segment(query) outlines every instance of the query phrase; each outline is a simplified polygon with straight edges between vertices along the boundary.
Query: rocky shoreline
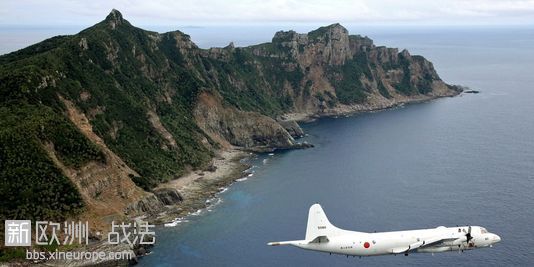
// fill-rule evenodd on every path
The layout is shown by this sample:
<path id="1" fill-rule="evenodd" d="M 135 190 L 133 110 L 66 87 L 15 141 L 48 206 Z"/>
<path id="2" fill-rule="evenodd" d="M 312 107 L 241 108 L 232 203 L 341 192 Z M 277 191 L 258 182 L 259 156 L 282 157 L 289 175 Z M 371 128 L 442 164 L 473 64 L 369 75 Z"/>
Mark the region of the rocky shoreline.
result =
<path id="1" fill-rule="evenodd" d="M 204 170 L 193 171 L 179 178 L 160 185 L 154 191 L 159 199 L 164 198 L 158 192 L 177 192 L 180 199 L 177 204 L 175 199 L 170 200 L 165 210 L 157 214 L 148 213 L 131 219 L 135 221 L 142 220 L 155 225 L 161 225 L 181 219 L 203 210 L 216 203 L 217 194 L 225 190 L 238 179 L 248 175 L 246 171 L 250 166 L 243 161 L 253 153 L 239 148 L 232 147 L 218 152 L 210 166 Z M 76 253 L 82 252 L 101 253 L 121 253 L 130 255 L 130 259 L 113 259 L 90 262 L 83 260 L 59 260 L 35 261 L 31 263 L 24 261 L 9 263 L 18 266 L 90 266 L 127 266 L 138 263 L 139 257 L 148 256 L 153 245 L 136 245 L 132 247 L 126 243 L 121 243 L 117 245 L 108 244 L 105 238 L 91 236 L 89 245 L 79 246 L 67 250 Z M 157 235 L 155 246 L 157 246 Z M 168 197 L 175 198 L 175 196 Z"/>
<path id="2" fill-rule="evenodd" d="M 439 95 L 435 95 L 429 96 L 425 95 L 414 98 L 409 98 L 377 103 L 368 103 L 360 105 L 340 105 L 330 109 L 326 109 L 320 112 L 304 112 L 288 113 L 283 115 L 282 119 L 287 121 L 304 122 L 312 122 L 318 119 L 322 118 L 340 116 L 349 116 L 361 113 L 373 112 L 391 109 L 401 106 L 426 102 L 446 97 L 454 97 L 460 95 L 463 91 L 454 91 Z"/>
<path id="3" fill-rule="evenodd" d="M 212 200 L 220 192 L 226 188 L 236 180 L 249 174 L 245 172 L 250 166 L 242 161 L 251 155 L 249 152 L 235 148 L 219 151 L 219 155 L 215 156 L 213 163 L 207 170 L 194 171 L 178 179 L 160 185 L 157 189 L 169 188 L 177 190 L 183 199 L 181 202 L 172 209 L 164 213 L 160 214 L 150 222 L 160 225 L 166 223 L 172 222 L 180 218 L 182 218 L 206 208 L 212 204 Z"/>
<path id="4" fill-rule="evenodd" d="M 229 149 L 220 151 L 218 155 L 214 159 L 213 165 L 214 171 L 194 171 L 177 179 L 158 186 L 156 190 L 167 188 L 176 189 L 184 199 L 174 211 L 163 214 L 151 221 L 157 224 L 163 224 L 177 218 L 182 218 L 207 207 L 211 204 L 210 200 L 214 198 L 220 191 L 225 189 L 238 179 L 242 178 L 248 175 L 246 171 L 251 166 L 242 162 L 254 153 L 259 153 L 267 151 L 259 150 L 244 149 L 233 147 Z M 409 104 L 415 104 L 434 100 L 445 97 L 454 97 L 462 92 L 444 95 L 420 97 L 416 99 L 407 99 L 399 101 L 393 101 L 385 105 L 356 105 L 339 107 L 335 109 L 331 109 L 321 113 L 290 113 L 283 115 L 281 123 L 293 136 L 298 137 L 304 136 L 304 132 L 300 128 L 297 122 L 307 123 L 320 118 L 339 116 L 348 116 L 360 113 L 374 112 L 398 107 Z M 294 149 L 313 147 L 314 144 L 298 143 L 302 145 L 291 148 Z M 273 151 L 271 147 L 268 151 Z"/>

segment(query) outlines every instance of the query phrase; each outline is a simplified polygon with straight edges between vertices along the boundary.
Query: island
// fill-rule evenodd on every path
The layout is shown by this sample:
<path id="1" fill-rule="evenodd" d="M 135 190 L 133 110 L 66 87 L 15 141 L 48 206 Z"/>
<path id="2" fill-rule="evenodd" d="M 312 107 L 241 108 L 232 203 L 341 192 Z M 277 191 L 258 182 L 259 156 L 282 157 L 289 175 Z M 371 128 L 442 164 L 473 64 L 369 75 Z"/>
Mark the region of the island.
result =
<path id="1" fill-rule="evenodd" d="M 367 37 L 352 35 L 340 24 L 332 24 L 304 34 L 293 31 L 278 31 L 271 42 L 244 47 L 235 47 L 231 42 L 227 47 L 200 49 L 187 34 L 177 31 L 161 33 L 143 30 L 132 25 L 114 9 L 104 20 L 74 35 L 57 36 L 12 53 L 0 56 L 0 174 L 1 218 L 61 221 L 71 219 L 89 222 L 91 240 L 97 243 L 105 238 L 111 220 L 123 221 L 141 218 L 160 224 L 205 207 L 219 190 L 244 175 L 247 166 L 239 161 L 250 153 L 311 147 L 297 140 L 304 134 L 298 123 L 321 117 L 342 115 L 384 109 L 408 103 L 458 95 L 463 89 L 443 82 L 431 63 L 422 56 L 412 55 L 406 50 L 377 46 Z"/>

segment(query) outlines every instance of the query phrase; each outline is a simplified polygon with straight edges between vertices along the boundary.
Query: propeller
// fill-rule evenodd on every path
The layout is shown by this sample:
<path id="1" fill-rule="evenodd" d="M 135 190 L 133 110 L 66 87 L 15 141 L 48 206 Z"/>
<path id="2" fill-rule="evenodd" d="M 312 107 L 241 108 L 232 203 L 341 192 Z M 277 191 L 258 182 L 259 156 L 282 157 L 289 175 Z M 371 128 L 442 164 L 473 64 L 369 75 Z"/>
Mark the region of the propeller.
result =
<path id="1" fill-rule="evenodd" d="M 472 238 L 473 239 L 472 235 L 471 234 L 471 226 L 468 226 L 468 231 L 466 235 L 465 234 L 466 238 L 468 244 Z"/>
<path id="2" fill-rule="evenodd" d="M 466 234 L 465 234 L 467 246 L 469 247 L 469 243 L 473 238 L 473 236 L 471 234 L 471 226 L 468 226 L 468 230 Z M 459 253 L 463 252 L 464 247 L 463 243 L 459 245 Z"/>

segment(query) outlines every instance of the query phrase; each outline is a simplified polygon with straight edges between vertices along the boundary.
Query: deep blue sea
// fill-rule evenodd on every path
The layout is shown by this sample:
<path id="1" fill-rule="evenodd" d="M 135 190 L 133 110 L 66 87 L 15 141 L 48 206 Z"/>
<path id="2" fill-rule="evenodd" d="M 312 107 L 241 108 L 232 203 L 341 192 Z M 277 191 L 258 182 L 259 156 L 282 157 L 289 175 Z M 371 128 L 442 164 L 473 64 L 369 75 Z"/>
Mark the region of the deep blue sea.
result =
<path id="1" fill-rule="evenodd" d="M 152 254 L 142 259 L 139 266 L 534 266 L 534 28 L 522 28 L 378 28 L 347 27 L 351 33 L 361 33 L 374 39 L 375 44 L 408 49 L 413 54 L 420 54 L 432 61 L 440 76 L 448 83 L 468 86 L 481 92 L 383 111 L 340 118 L 327 118 L 302 125 L 308 135 L 305 140 L 316 145 L 311 149 L 279 152 L 272 156 L 260 155 L 252 160 L 254 175 L 245 181 L 236 183 L 219 196 L 223 201 L 210 211 L 204 211 L 176 227 L 157 229 L 157 244 Z M 308 207 L 314 203 L 320 203 L 333 224 L 341 228 L 362 231 L 387 231 L 462 225 L 480 225 L 501 236 L 502 242 L 491 248 L 474 250 L 463 253 L 413 254 L 409 256 L 386 256 L 362 258 L 349 258 L 302 250 L 292 247 L 270 247 L 265 244 L 270 241 L 304 239 Z M 269 41 L 275 30 L 270 28 L 192 28 L 184 28 L 200 46 L 223 46 L 233 40 L 239 45 Z"/>

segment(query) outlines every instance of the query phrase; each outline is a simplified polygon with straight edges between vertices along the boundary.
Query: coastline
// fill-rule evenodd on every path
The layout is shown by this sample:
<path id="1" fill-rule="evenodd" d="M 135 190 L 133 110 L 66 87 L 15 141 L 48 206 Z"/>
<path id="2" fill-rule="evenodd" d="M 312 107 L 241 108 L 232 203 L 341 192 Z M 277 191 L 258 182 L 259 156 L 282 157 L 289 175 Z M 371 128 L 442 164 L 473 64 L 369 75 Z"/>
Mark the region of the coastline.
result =
<path id="1" fill-rule="evenodd" d="M 238 148 L 234 147 L 218 151 L 212 161 L 212 166 L 206 170 L 201 170 L 193 171 L 188 174 L 181 177 L 159 185 L 156 189 L 169 188 L 177 190 L 184 200 L 177 204 L 168 211 L 157 216 L 153 221 L 153 223 L 160 225 L 177 221 L 192 214 L 208 207 L 213 204 L 210 200 L 216 197 L 216 195 L 233 183 L 238 179 L 247 175 L 246 171 L 250 166 L 242 161 L 250 156 L 250 152 L 247 152 Z"/>
<path id="2" fill-rule="evenodd" d="M 180 203 L 171 206 L 167 206 L 167 210 L 155 215 L 147 214 L 133 218 L 146 220 L 151 224 L 160 225 L 179 220 L 192 215 L 201 210 L 207 208 L 215 202 L 209 201 L 216 198 L 218 193 L 224 190 L 238 179 L 249 174 L 245 172 L 250 166 L 242 161 L 251 156 L 251 152 L 246 151 L 235 147 L 231 147 L 218 151 L 212 161 L 212 165 L 205 170 L 200 170 L 192 171 L 188 174 L 181 177 L 159 185 L 156 189 L 161 189 L 165 188 L 176 189 L 183 199 Z M 69 251 L 76 252 L 120 253 L 130 255 L 131 259 L 107 259 L 95 261 L 88 264 L 79 259 L 65 260 L 67 259 L 47 260 L 41 261 L 37 260 L 33 261 L 32 265 L 41 266 L 128 266 L 132 264 L 136 264 L 140 258 L 150 255 L 151 247 L 157 246 L 157 242 L 153 245 L 137 245 L 133 247 L 125 243 L 121 243 L 118 245 L 110 245 L 104 240 L 98 240 L 87 245 L 69 249 Z M 8 264 L 15 264 L 19 262 L 8 262 Z"/>
<path id="3" fill-rule="evenodd" d="M 161 225 L 181 219 L 212 205 L 211 200 L 220 192 L 229 186 L 237 180 L 248 175 L 245 171 L 251 166 L 242 162 L 242 160 L 250 157 L 252 153 L 257 153 L 259 151 L 247 150 L 237 147 L 232 147 L 219 150 L 213 159 L 212 165 L 215 170 L 201 170 L 193 171 L 188 174 L 181 177 L 159 185 L 156 189 L 167 188 L 176 189 L 184 200 L 168 211 L 158 216 L 152 220 L 156 224 Z M 302 123 L 311 122 L 321 118 L 340 116 L 350 116 L 362 113 L 382 111 L 405 105 L 422 103 L 446 97 L 454 97 L 460 95 L 463 91 L 439 93 L 435 95 L 426 95 L 414 97 L 407 97 L 375 100 L 365 104 L 343 105 L 341 104 L 333 108 L 327 109 L 321 112 L 305 112 L 287 113 L 281 116 L 286 120 L 293 120 Z"/>
<path id="4" fill-rule="evenodd" d="M 212 161 L 212 166 L 206 170 L 200 170 L 192 171 L 188 174 L 159 185 L 156 189 L 161 189 L 166 188 L 175 189 L 182 196 L 183 201 L 164 212 L 153 218 L 150 221 L 158 225 L 180 221 L 186 217 L 208 207 L 213 204 L 212 199 L 214 199 L 218 193 L 225 189 L 237 180 L 248 175 L 245 171 L 251 166 L 242 162 L 242 160 L 250 157 L 252 153 L 258 153 L 257 151 L 247 150 L 237 147 L 231 147 L 229 148 L 224 148 L 217 152 Z M 446 92 L 439 92 L 434 95 L 426 95 L 414 97 L 404 97 L 388 99 L 383 98 L 379 99 L 373 99 L 368 103 L 364 104 L 344 105 L 341 104 L 335 107 L 318 112 L 305 112 L 287 113 L 281 116 L 285 120 L 293 120 L 302 123 L 311 122 L 321 118 L 340 116 L 352 116 L 360 113 L 375 112 L 390 109 L 409 104 L 416 104 L 446 97 L 454 97 L 460 95 L 462 91 L 448 91 Z"/>
<path id="5" fill-rule="evenodd" d="M 463 93 L 463 91 L 450 91 L 448 92 L 439 93 L 435 95 L 422 95 L 414 97 L 405 97 L 407 96 L 389 99 L 372 97 L 371 103 L 347 105 L 339 104 L 332 108 L 325 109 L 321 112 L 301 112 L 287 113 L 282 116 L 284 120 L 292 120 L 305 123 L 314 121 L 321 118 L 340 116 L 349 116 L 361 113 L 374 112 L 390 109 L 409 104 L 413 104 L 422 103 L 446 97 L 454 97 Z"/>

